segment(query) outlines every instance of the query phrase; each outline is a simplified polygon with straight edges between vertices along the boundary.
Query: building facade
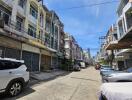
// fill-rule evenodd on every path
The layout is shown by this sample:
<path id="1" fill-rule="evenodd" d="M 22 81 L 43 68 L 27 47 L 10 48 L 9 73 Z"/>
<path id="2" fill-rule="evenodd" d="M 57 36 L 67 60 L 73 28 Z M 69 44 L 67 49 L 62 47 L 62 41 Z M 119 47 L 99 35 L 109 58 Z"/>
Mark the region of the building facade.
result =
<path id="1" fill-rule="evenodd" d="M 132 30 L 132 0 L 120 0 L 120 1 L 117 11 L 118 18 L 116 22 L 116 24 L 112 25 L 109 30 L 106 36 L 106 40 L 104 44 L 104 48 L 100 48 L 103 49 L 107 54 L 107 60 L 111 62 L 111 64 L 109 64 L 120 70 L 123 70 L 129 68 L 131 65 L 132 67 L 132 57 L 131 59 L 132 51 L 132 34 L 131 36 Z"/>
<path id="2" fill-rule="evenodd" d="M 0 0 L 0 57 L 11 58 L 24 60 L 30 72 L 44 71 L 47 70 L 56 69 L 60 67 L 61 67 L 65 58 L 74 60 L 81 59 L 82 57 L 82 50 L 78 44 L 77 43 L 74 37 L 69 34 L 65 34 L 64 30 L 64 26 L 59 17 L 52 9 L 51 11 L 43 4 L 45 3 L 41 0 Z"/>

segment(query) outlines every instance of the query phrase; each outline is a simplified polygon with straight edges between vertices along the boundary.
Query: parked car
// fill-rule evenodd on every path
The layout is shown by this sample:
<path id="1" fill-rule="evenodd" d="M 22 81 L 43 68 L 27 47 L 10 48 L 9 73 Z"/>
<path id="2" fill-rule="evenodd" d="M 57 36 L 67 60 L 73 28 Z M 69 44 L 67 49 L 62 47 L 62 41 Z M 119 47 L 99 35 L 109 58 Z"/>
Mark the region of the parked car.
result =
<path id="1" fill-rule="evenodd" d="M 27 68 L 25 64 L 24 65 L 24 61 L 12 59 L 6 58 L 0 58 L 0 93 L 3 93 L 4 92 L 10 95 L 11 96 L 15 96 L 19 94 L 20 94 L 23 89 L 27 84 L 29 80 L 29 71 L 28 73 Z"/>
<path id="2" fill-rule="evenodd" d="M 82 68 L 86 68 L 85 62 L 81 61 L 83 62 L 80 62 L 80 67 Z"/>
<path id="3" fill-rule="evenodd" d="M 102 84 L 102 85 L 99 92 L 99 100 L 132 100 L 132 89 L 131 91 L 132 87 L 132 82 L 126 82 L 124 83 L 120 82 L 118 83 L 106 83 Z"/>
<path id="4" fill-rule="evenodd" d="M 110 66 L 106 65 L 102 65 L 100 69 L 100 74 L 103 75 L 103 73 L 110 71 L 114 71 L 114 69 Z"/>
<path id="5" fill-rule="evenodd" d="M 125 71 L 127 72 L 116 73 L 110 74 L 104 77 L 103 78 L 104 82 L 132 82 L 132 68 L 129 68 Z"/>
<path id="6" fill-rule="evenodd" d="M 73 66 L 73 70 L 76 71 L 80 71 L 81 70 L 80 65 L 81 64 L 77 63 Z"/>

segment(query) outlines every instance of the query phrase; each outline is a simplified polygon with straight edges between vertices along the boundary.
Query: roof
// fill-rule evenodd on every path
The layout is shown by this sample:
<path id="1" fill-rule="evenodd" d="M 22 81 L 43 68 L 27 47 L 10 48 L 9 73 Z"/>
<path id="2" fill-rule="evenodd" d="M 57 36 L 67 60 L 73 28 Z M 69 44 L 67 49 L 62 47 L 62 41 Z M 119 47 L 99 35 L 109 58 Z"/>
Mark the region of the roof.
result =
<path id="1" fill-rule="evenodd" d="M 0 56 L 0 60 L 3 60 L 16 62 L 24 63 L 24 60 L 18 60 L 10 58 L 1 58 Z"/>
<path id="2" fill-rule="evenodd" d="M 105 83 L 101 86 L 100 93 L 101 94 L 102 94 L 109 100 L 132 100 L 132 89 L 131 91 L 132 87 L 132 82 L 127 82 L 123 83 L 125 82 L 119 83 L 120 82 L 116 83 Z"/>

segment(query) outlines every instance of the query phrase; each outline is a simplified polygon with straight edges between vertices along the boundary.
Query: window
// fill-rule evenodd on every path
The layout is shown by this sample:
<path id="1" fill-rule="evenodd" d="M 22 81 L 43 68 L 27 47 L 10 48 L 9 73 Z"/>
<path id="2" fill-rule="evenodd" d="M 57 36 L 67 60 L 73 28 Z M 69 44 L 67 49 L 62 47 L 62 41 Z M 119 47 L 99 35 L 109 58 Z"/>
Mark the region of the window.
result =
<path id="1" fill-rule="evenodd" d="M 8 26 L 9 22 L 9 18 L 10 18 L 8 14 L 4 13 L 3 12 L 3 17 L 5 24 L 7 24 Z"/>
<path id="2" fill-rule="evenodd" d="M 20 31 L 22 30 L 23 24 L 23 19 L 19 17 L 17 17 L 16 20 L 16 29 Z"/>
<path id="3" fill-rule="evenodd" d="M 45 34 L 45 45 L 49 47 L 50 45 L 50 35 L 49 34 Z"/>
<path id="4" fill-rule="evenodd" d="M 8 25 L 10 20 L 10 17 L 11 15 L 1 10 L 0 11 L 0 17 L 4 19 L 5 24 Z"/>
<path id="5" fill-rule="evenodd" d="M 18 5 L 23 8 L 24 8 L 25 2 L 25 0 L 19 0 Z"/>
<path id="6" fill-rule="evenodd" d="M 31 36 L 36 38 L 36 28 L 32 27 L 34 26 L 29 25 L 28 28 L 28 34 Z"/>
<path id="7" fill-rule="evenodd" d="M 43 27 L 43 23 L 44 19 L 42 14 L 40 14 L 40 23 L 41 27 Z"/>
<path id="8" fill-rule="evenodd" d="M 30 13 L 33 17 L 37 19 L 38 13 L 36 9 L 31 5 L 30 6 Z"/>
<path id="9" fill-rule="evenodd" d="M 58 38 L 58 28 L 59 27 L 55 26 L 55 37 Z"/>
<path id="10" fill-rule="evenodd" d="M 49 21 L 46 21 L 45 28 L 46 32 L 50 33 L 51 32 L 51 28 L 50 30 L 51 26 L 51 25 Z"/>
<path id="11" fill-rule="evenodd" d="M 51 38 L 51 48 L 55 47 L 54 46 L 54 40 L 52 36 Z"/>
<path id="12" fill-rule="evenodd" d="M 21 66 L 23 64 L 19 62 L 14 62 L 10 61 L 0 60 L 0 70 L 15 69 Z"/>

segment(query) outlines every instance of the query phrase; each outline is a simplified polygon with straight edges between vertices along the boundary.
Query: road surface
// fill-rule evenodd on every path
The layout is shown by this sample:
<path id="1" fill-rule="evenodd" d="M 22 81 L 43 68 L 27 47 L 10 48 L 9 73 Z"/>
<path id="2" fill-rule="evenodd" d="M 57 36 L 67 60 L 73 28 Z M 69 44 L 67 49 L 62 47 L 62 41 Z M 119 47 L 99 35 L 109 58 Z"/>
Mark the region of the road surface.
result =
<path id="1" fill-rule="evenodd" d="M 61 76 L 55 79 L 51 80 L 47 82 L 41 82 L 33 86 L 28 88 L 22 93 L 17 97 L 12 98 L 1 98 L 4 100 L 98 100 L 98 91 L 101 84 L 101 79 L 98 71 L 95 70 L 94 67 L 90 67 L 86 69 L 82 69 L 81 71 L 77 72 L 73 72 L 66 75 L 65 76 Z"/>

